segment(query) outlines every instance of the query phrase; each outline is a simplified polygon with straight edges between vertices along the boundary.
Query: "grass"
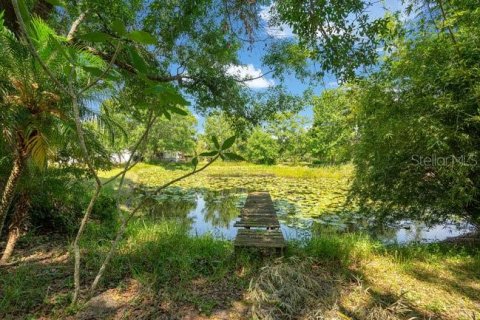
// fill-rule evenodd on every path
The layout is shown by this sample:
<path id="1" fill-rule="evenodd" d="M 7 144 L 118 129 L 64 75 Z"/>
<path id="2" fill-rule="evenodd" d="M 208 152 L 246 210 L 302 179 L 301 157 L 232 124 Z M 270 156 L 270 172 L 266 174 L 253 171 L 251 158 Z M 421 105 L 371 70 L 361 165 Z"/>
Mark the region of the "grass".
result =
<path id="1" fill-rule="evenodd" d="M 142 216 L 132 221 L 116 255 L 112 261 L 100 286 L 97 298 L 112 304 L 119 304 L 117 318 L 140 318 L 151 319 L 175 317 L 205 318 L 227 316 L 232 319 L 249 319 L 255 316 L 262 319 L 314 318 L 379 320 L 392 319 L 477 319 L 480 315 L 480 249 L 449 244 L 386 246 L 363 234 L 352 233 L 342 234 L 332 231 L 315 232 L 311 239 L 290 242 L 285 257 L 278 258 L 253 252 L 242 252 L 235 254 L 231 242 L 217 239 L 207 235 L 193 238 L 188 236 L 187 229 L 175 219 L 149 219 Z M 67 309 L 73 284 L 71 273 L 73 269 L 72 255 L 66 256 L 70 243 L 66 238 L 53 241 L 47 237 L 32 236 L 20 245 L 15 257 L 34 257 L 29 261 L 0 269 L 0 319 L 25 319 L 32 318 L 63 319 L 75 314 L 81 318 L 85 312 L 101 312 L 90 305 L 83 305 L 77 310 Z M 86 287 L 91 280 L 105 255 L 118 223 L 117 218 L 106 215 L 108 221 L 94 220 L 89 223 L 83 242 L 82 278 Z M 299 188 L 292 168 L 247 165 L 233 166 L 219 163 L 202 176 L 183 183 L 192 188 L 199 184 L 205 184 L 207 188 L 215 188 L 222 172 L 234 174 L 244 170 L 250 172 L 244 180 L 269 175 L 277 180 L 263 184 L 268 188 L 281 181 L 290 181 L 292 186 Z M 177 166 L 164 167 L 141 164 L 128 174 L 129 182 L 152 183 L 180 174 Z M 347 181 L 349 168 L 343 166 L 338 174 L 331 168 L 302 168 L 309 185 L 324 179 Z M 104 177 L 114 173 L 109 171 Z"/>
<path id="2" fill-rule="evenodd" d="M 135 290 L 128 304 L 129 308 L 144 310 L 142 316 L 153 319 L 160 316 L 162 312 L 172 315 L 192 310 L 204 315 L 212 315 L 217 310 L 229 309 L 237 301 L 253 308 L 253 314 L 263 319 L 288 318 L 295 315 L 310 317 L 321 315 L 329 319 L 339 319 L 351 317 L 358 319 L 408 319 L 412 318 L 469 319 L 479 315 L 480 287 L 480 250 L 444 244 L 414 245 L 402 247 L 384 246 L 361 234 L 339 234 L 335 232 L 316 234 L 310 241 L 290 243 L 286 255 L 283 259 L 244 252 L 234 256 L 232 243 L 205 236 L 191 239 L 182 226 L 170 221 L 151 223 L 144 220 L 137 220 L 128 227 L 128 234 L 107 272 L 99 291 L 122 293 Z M 72 262 L 70 258 L 60 262 L 48 261 L 22 264 L 6 269 L 0 280 L 0 313 L 6 318 L 22 318 L 44 316 L 61 319 L 69 314 L 64 310 L 68 305 L 70 295 Z M 90 281 L 104 254 L 112 231 L 110 227 L 91 223 L 82 246 L 85 251 L 83 276 Z M 132 290 L 132 281 L 138 285 Z"/>
<path id="3" fill-rule="evenodd" d="M 217 161 L 208 168 L 203 174 L 210 176 L 227 177 L 269 176 L 289 178 L 324 178 L 335 179 L 350 178 L 353 172 L 353 165 L 309 167 L 297 165 L 261 165 L 244 162 L 227 162 Z M 187 164 L 177 164 L 173 163 L 161 164 L 157 164 L 139 163 L 129 171 L 129 175 L 134 176 L 142 175 L 146 171 L 154 175 L 152 179 L 159 179 L 165 181 L 173 176 L 178 176 L 183 171 L 191 170 L 191 166 Z M 122 170 L 119 168 L 113 170 L 102 172 L 104 177 L 112 176 Z M 162 179 L 156 174 L 164 176 Z"/>

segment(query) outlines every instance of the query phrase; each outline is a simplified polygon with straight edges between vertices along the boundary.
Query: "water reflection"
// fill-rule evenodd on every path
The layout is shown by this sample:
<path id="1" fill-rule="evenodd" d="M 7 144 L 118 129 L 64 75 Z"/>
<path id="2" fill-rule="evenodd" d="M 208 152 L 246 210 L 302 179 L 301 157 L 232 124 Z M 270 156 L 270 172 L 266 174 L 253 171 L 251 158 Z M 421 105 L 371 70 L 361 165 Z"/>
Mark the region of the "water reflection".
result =
<path id="1" fill-rule="evenodd" d="M 394 243 L 403 244 L 414 242 L 420 242 L 424 243 L 440 241 L 452 237 L 460 236 L 466 233 L 472 232 L 476 229 L 474 226 L 466 222 L 455 223 L 448 220 L 446 223 L 428 226 L 420 222 L 406 221 L 402 221 L 398 224 L 389 228 L 391 236 L 385 236 L 389 234 L 379 233 L 377 237 L 383 242 L 390 244 Z"/>
<path id="2" fill-rule="evenodd" d="M 343 232 L 350 232 L 363 231 L 388 244 L 394 243 L 403 244 L 413 242 L 431 242 L 443 240 L 447 238 L 461 235 L 473 231 L 474 227 L 467 223 L 457 223 L 449 222 L 432 226 L 428 226 L 423 223 L 406 220 L 391 224 L 376 224 L 374 220 L 360 215 L 346 214 L 342 217 L 338 215 L 325 215 L 319 218 L 307 218 L 298 213 L 298 209 L 294 204 L 287 201 L 276 199 L 274 203 L 280 222 L 282 232 L 287 239 L 295 239 L 302 240 L 311 236 L 311 229 L 321 232 L 323 228 L 331 230 L 333 228 Z M 237 230 L 233 226 L 238 217 L 246 199 L 247 191 L 242 189 L 217 191 L 197 190 L 187 190 L 179 188 L 173 188 L 166 193 L 157 198 L 158 204 L 149 211 L 148 216 L 154 219 L 175 219 L 188 227 L 192 236 L 209 233 L 218 238 L 227 239 L 233 239 L 236 235 Z"/>
<path id="3" fill-rule="evenodd" d="M 209 223 L 215 227 L 228 228 L 230 224 L 239 214 L 239 210 L 245 202 L 246 196 L 233 193 L 229 191 L 222 191 L 218 192 L 206 192 L 201 195 L 204 205 L 202 209 L 202 213 L 204 218 L 204 221 Z"/>

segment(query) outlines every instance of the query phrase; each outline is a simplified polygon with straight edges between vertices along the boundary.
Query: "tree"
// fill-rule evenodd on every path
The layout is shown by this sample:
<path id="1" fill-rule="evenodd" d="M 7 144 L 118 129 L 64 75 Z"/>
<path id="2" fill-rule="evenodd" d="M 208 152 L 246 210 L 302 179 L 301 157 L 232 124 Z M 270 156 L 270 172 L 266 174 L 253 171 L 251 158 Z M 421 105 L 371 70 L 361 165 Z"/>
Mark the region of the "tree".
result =
<path id="1" fill-rule="evenodd" d="M 205 118 L 204 127 L 204 133 L 199 134 L 197 147 L 200 152 L 211 149 L 212 143 L 211 137 L 216 136 L 219 140 L 224 140 L 233 135 L 237 136 L 235 143 L 231 148 L 231 151 L 239 154 L 243 154 L 245 149 L 245 138 L 250 130 L 248 123 L 239 119 L 235 121 L 231 119 L 224 113 L 213 113 Z M 243 121 L 239 125 L 238 121 Z M 234 126 L 238 124 L 238 127 Z"/>
<path id="2" fill-rule="evenodd" d="M 479 102 L 478 87 L 480 80 L 478 72 L 471 72 L 480 68 L 478 46 L 480 42 L 479 11 L 473 9 L 474 3 L 467 1 L 452 1 L 448 3 L 437 1 L 429 4 L 431 12 L 419 18 L 407 36 L 398 40 L 395 51 L 388 58 L 380 70 L 360 83 L 357 117 L 359 124 L 360 137 L 355 152 L 356 173 L 353 190 L 362 203 L 373 203 L 384 209 L 388 216 L 421 218 L 434 221 L 446 219 L 452 214 L 462 214 L 474 219 L 478 219 L 480 175 L 478 160 L 480 123 L 478 119 Z"/>
<path id="3" fill-rule="evenodd" d="M 246 143 L 246 155 L 248 160 L 255 163 L 272 165 L 276 163 L 279 157 L 279 146 L 277 140 L 270 134 L 266 132 L 260 128 L 256 128 L 253 132 L 248 139 Z"/>
<path id="4" fill-rule="evenodd" d="M 287 25 L 297 37 L 276 42 L 268 49 L 269 53 L 264 58 L 265 63 L 274 66 L 274 73 L 278 75 L 288 70 L 294 71 L 297 77 L 303 78 L 308 76 L 321 80 L 326 73 L 332 73 L 342 80 L 353 79 L 360 72 L 372 65 L 376 64 L 378 56 L 377 48 L 383 44 L 386 36 L 391 36 L 389 32 L 394 17 L 388 16 L 377 18 L 372 17 L 369 11 L 374 2 L 359 0 L 354 0 L 346 2 L 315 0 L 305 1 L 289 0 L 275 1 L 270 7 L 269 14 L 273 17 L 269 21 L 271 25 L 281 28 Z M 320 69 L 312 68 L 308 61 L 312 61 L 319 64 Z"/>
<path id="5" fill-rule="evenodd" d="M 8 178 L 5 184 L 0 203 L 0 233 L 1 231 L 17 185 L 26 167 L 27 161 L 31 160 L 39 167 L 46 166 L 47 157 L 51 150 L 62 143 L 62 134 L 67 133 L 65 126 L 72 125 L 72 122 L 68 123 L 65 116 L 65 104 L 61 102 L 60 96 L 56 94 L 51 82 L 37 69 L 30 66 L 36 64 L 33 57 L 25 45 L 20 41 L 4 26 L 4 22 L 0 13 L 0 44 L 3 49 L 3 53 L 0 59 L 0 70 L 3 76 L 0 82 L 0 89 L 4 92 L 0 101 L 1 111 L 0 117 L 4 126 L 2 131 L 3 137 L 7 143 L 13 155 L 13 165 Z M 35 32 L 36 41 L 46 41 L 52 31 L 39 20 L 34 20 L 32 25 Z M 46 44 L 39 53 L 46 56 L 51 55 L 52 47 Z M 56 63 L 55 59 L 51 59 L 51 63 Z"/>
<path id="6" fill-rule="evenodd" d="M 310 134 L 312 139 L 311 142 L 312 153 L 320 162 L 327 163 L 343 163 L 349 161 L 352 157 L 353 145 L 356 134 L 356 130 L 353 111 L 354 107 L 355 92 L 354 87 L 349 87 L 345 86 L 338 89 L 332 89 L 324 90 L 320 96 L 313 98 L 313 111 L 314 115 L 313 124 Z"/>
<path id="7" fill-rule="evenodd" d="M 265 131 L 272 135 L 277 140 L 279 156 L 283 161 L 289 160 L 296 164 L 300 160 L 305 159 L 309 152 L 309 139 L 307 132 L 308 120 L 304 117 L 292 112 L 285 112 L 279 113 L 267 124 Z"/>

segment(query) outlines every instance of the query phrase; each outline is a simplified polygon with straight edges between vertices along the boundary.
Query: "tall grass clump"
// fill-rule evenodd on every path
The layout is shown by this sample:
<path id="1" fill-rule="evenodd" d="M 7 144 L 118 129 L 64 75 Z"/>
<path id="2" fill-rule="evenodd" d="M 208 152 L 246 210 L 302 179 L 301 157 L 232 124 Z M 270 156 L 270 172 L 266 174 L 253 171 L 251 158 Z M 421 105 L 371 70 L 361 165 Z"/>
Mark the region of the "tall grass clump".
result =
<path id="1" fill-rule="evenodd" d="M 36 277 L 32 274 L 31 267 L 27 266 L 22 266 L 17 268 L 14 272 L 4 272 L 0 278 L 0 318 L 9 314 L 13 316 L 16 313 L 22 310 L 29 310 L 35 306 L 42 303 L 46 284 L 50 281 L 49 277 Z"/>
<path id="2" fill-rule="evenodd" d="M 424 262 L 431 264 L 441 264 L 447 259 L 451 261 L 456 261 L 460 263 L 468 263 L 470 269 L 477 270 L 480 268 L 480 249 L 476 247 L 466 246 L 460 244 L 444 243 L 433 243 L 427 244 L 413 243 L 405 246 L 395 245 L 389 246 L 385 248 L 385 255 L 389 257 L 399 264 L 408 265 L 409 263 Z"/>
<path id="3" fill-rule="evenodd" d="M 368 235 L 359 233 L 345 233 L 341 234 L 334 231 L 325 230 L 321 232 L 315 232 L 310 240 L 307 241 L 304 250 L 305 254 L 312 257 L 324 260 L 341 262 L 343 265 L 347 265 L 359 262 L 370 257 L 381 248 L 381 244 L 371 239 Z"/>
<path id="4" fill-rule="evenodd" d="M 151 221 L 138 218 L 129 225 L 125 239 L 117 255 L 112 261 L 107 279 L 111 281 L 125 277 L 132 277 L 138 280 L 143 286 L 156 292 L 161 288 L 170 287 L 174 288 L 178 285 L 184 284 L 191 280 L 199 277 L 220 278 L 226 274 L 232 265 L 232 258 L 233 248 L 229 242 L 218 240 L 209 235 L 198 237 L 192 237 L 188 235 L 188 227 L 179 222 L 174 220 Z"/>

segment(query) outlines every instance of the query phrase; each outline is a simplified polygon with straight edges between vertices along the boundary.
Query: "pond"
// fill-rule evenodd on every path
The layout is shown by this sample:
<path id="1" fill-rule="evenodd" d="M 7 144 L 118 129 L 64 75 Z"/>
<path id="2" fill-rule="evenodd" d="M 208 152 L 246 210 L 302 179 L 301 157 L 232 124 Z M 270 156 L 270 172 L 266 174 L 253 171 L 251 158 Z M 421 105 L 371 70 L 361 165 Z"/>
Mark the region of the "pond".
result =
<path id="1" fill-rule="evenodd" d="M 450 222 L 428 226 L 423 223 L 404 220 L 380 226 L 375 225 L 373 219 L 366 219 L 354 214 L 348 215 L 348 220 L 335 214 L 325 214 L 319 217 L 313 217 L 308 214 L 304 214 L 295 204 L 284 199 L 274 199 L 274 205 L 277 211 L 282 231 L 286 239 L 302 240 L 310 237 L 312 229 L 319 230 L 323 228 L 334 229 L 344 232 L 362 231 L 367 232 L 377 239 L 388 244 L 404 244 L 412 242 L 432 242 L 444 240 L 450 237 L 459 236 L 474 231 L 474 227 L 466 222 Z M 150 219 L 176 219 L 180 223 L 187 225 L 190 235 L 195 236 L 211 233 L 215 238 L 228 239 L 234 239 L 238 230 L 232 226 L 237 220 L 247 196 L 247 191 L 243 189 L 217 191 L 196 189 L 171 188 L 165 193 L 157 197 L 158 205 L 151 209 L 148 215 Z"/>

